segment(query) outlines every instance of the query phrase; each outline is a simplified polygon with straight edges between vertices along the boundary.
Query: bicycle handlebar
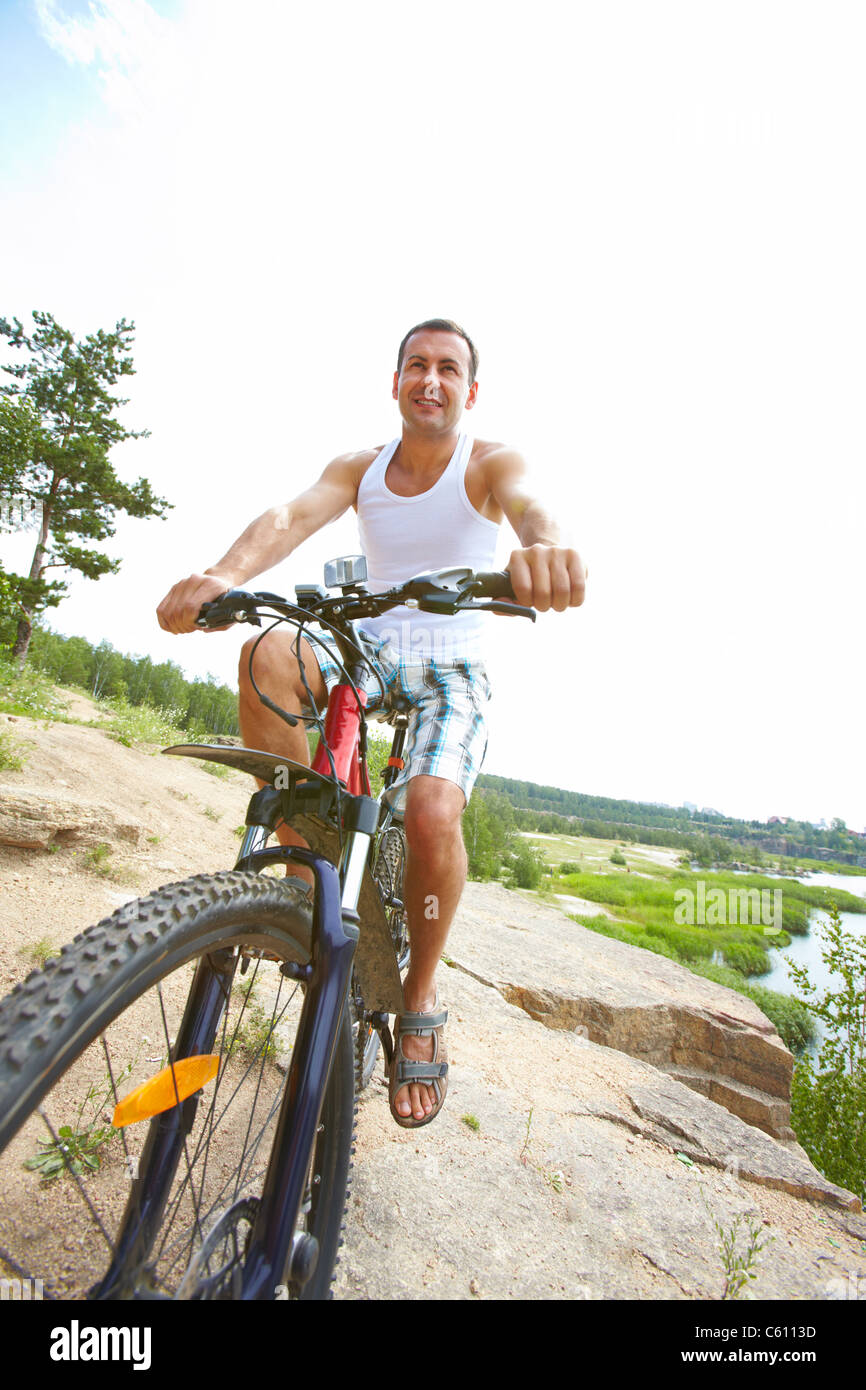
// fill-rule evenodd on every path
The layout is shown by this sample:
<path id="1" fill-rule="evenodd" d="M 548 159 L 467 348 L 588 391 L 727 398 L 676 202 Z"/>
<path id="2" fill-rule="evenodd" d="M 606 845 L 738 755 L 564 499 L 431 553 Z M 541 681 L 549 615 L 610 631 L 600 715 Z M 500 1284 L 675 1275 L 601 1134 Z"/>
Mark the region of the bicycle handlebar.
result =
<path id="1" fill-rule="evenodd" d="M 371 617 L 408 603 L 424 611 L 450 615 L 468 611 L 486 611 L 513 616 L 525 616 L 535 621 L 536 611 L 516 604 L 509 574 L 505 571 L 473 573 L 469 570 L 448 569 L 414 577 L 405 583 L 383 593 L 372 594 L 361 584 L 344 585 L 341 594 L 331 594 L 317 586 L 298 586 L 296 590 L 300 603 L 293 604 L 273 593 L 231 589 L 214 601 L 203 604 L 196 621 L 198 628 L 216 628 L 235 621 L 262 626 L 256 610 L 260 607 L 275 607 L 288 617 L 297 614 L 307 620 L 321 616 L 331 624 L 335 618 L 350 621 Z M 480 597 L 491 600 L 483 603 L 476 602 Z"/>

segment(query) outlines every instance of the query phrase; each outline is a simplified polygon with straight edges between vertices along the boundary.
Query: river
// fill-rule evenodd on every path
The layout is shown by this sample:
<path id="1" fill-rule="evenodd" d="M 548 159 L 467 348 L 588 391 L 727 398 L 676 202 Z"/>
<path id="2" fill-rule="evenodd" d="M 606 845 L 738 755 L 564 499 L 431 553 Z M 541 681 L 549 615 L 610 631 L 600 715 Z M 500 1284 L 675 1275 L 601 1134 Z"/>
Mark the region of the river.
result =
<path id="1" fill-rule="evenodd" d="M 820 994 L 827 988 L 837 988 L 841 982 L 838 977 L 834 979 L 821 958 L 822 938 L 815 929 L 816 924 L 827 920 L 828 914 L 822 909 L 814 909 L 810 914 L 810 929 L 807 935 L 792 936 L 791 945 L 782 951 L 772 948 L 768 952 L 771 963 L 771 971 L 749 981 L 788 995 L 795 992 L 783 955 L 808 968 L 810 981 L 817 987 Z M 841 875 L 816 871 L 800 880 L 805 883 L 842 889 L 858 897 L 866 898 L 866 875 Z M 858 936 L 866 936 L 866 914 L 842 912 L 840 918 L 844 930 Z M 823 1031 L 823 1022 L 816 1020 L 819 1036 Z M 820 1044 L 809 1051 L 817 1053 Z"/>

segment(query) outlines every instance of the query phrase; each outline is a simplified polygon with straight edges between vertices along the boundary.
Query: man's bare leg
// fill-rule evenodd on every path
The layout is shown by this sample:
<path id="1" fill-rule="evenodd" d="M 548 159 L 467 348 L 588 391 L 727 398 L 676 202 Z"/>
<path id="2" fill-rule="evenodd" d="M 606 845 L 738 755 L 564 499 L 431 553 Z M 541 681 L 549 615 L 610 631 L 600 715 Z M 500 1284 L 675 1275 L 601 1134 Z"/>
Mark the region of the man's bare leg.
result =
<path id="1" fill-rule="evenodd" d="M 408 846 L 408 858 L 404 878 L 404 894 L 412 953 L 403 988 L 405 1009 L 412 1012 L 432 1012 L 436 997 L 435 974 L 466 879 L 467 861 L 462 835 L 461 821 L 466 802 L 462 791 L 453 783 L 433 776 L 416 776 L 408 784 L 404 822 Z M 431 1086 L 412 1084 L 399 1090 L 394 1103 L 400 1115 L 421 1119 L 433 1109 L 436 1095 Z M 402 1050 L 408 1060 L 432 1060 L 435 1039 L 405 1035 Z"/>
<path id="2" fill-rule="evenodd" d="M 261 703 L 252 686 L 249 675 L 249 658 L 255 639 L 244 644 L 239 662 L 239 723 L 244 746 L 274 753 L 308 766 L 310 761 L 305 724 L 290 726 Z M 306 696 L 293 647 L 296 640 L 296 633 L 277 629 L 265 637 L 257 649 L 253 661 L 253 674 L 260 689 L 287 712 L 299 715 Z M 318 708 L 323 710 L 327 699 L 326 688 L 310 644 L 301 638 L 301 655 L 305 664 L 305 675 Z M 281 844 L 306 846 L 306 841 L 287 825 L 281 823 L 276 832 Z M 312 871 L 303 866 L 289 864 L 286 872 L 313 886 Z"/>

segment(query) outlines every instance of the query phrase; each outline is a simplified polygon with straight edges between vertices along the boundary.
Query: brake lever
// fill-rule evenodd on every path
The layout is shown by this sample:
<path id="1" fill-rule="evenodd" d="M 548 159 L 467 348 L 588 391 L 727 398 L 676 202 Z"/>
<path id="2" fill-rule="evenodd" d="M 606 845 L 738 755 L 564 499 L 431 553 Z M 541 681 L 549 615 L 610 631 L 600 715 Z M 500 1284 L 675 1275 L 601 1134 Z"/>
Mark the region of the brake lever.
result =
<path id="1" fill-rule="evenodd" d="M 481 610 L 511 616 L 524 616 L 535 622 L 537 615 L 536 609 L 524 607 L 515 603 L 496 600 L 492 600 L 487 602 L 473 603 L 465 609 L 460 609 L 458 605 L 458 611 Z"/>

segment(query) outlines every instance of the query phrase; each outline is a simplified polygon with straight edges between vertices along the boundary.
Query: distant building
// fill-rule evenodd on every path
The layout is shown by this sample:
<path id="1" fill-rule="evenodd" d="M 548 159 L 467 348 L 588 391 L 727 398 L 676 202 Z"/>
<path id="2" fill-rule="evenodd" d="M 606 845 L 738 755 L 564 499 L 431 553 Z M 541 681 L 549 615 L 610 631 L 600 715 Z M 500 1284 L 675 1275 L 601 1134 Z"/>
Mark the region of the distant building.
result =
<path id="1" fill-rule="evenodd" d="M 691 813 L 696 812 L 698 808 L 696 804 L 685 800 L 682 804 L 682 809 L 685 809 Z"/>

